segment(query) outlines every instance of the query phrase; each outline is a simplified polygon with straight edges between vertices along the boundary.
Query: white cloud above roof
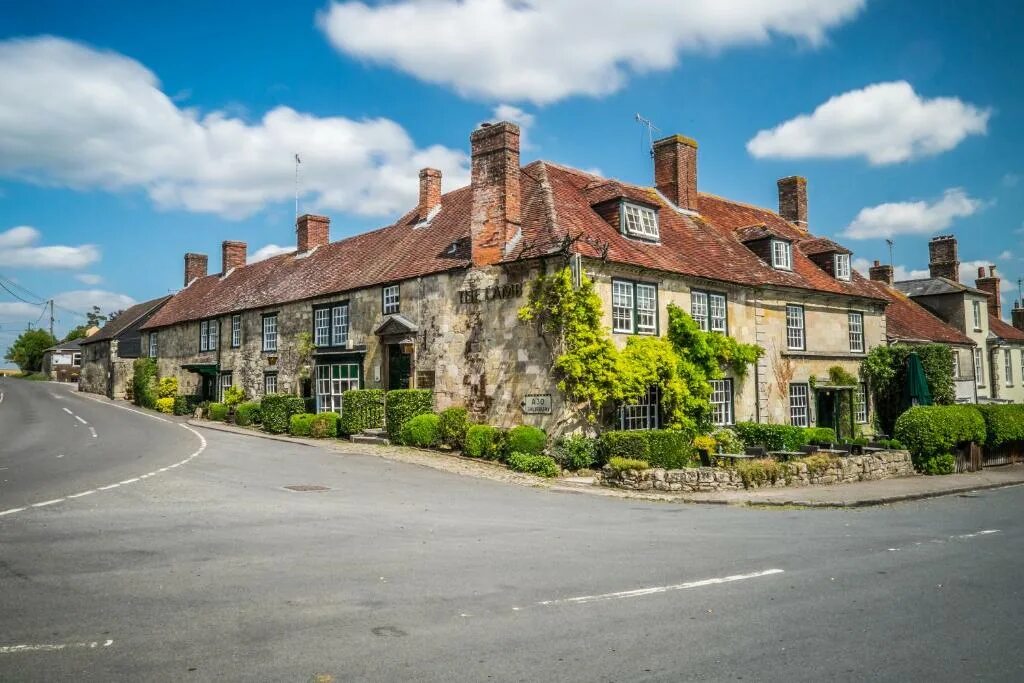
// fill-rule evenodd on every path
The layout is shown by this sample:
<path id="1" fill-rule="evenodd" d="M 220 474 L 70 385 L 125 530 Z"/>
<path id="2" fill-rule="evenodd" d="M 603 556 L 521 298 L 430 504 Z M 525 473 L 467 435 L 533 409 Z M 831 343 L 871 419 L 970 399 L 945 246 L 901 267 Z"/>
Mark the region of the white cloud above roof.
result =
<path id="1" fill-rule="evenodd" d="M 281 254 L 290 253 L 296 251 L 295 245 L 285 246 L 274 244 L 268 244 L 257 250 L 248 256 L 247 263 L 255 263 Z"/>
<path id="2" fill-rule="evenodd" d="M 184 108 L 162 91 L 156 75 L 139 62 L 120 54 L 52 36 L 0 41 L 0 177 L 79 189 L 142 189 L 158 207 L 216 214 L 230 218 L 246 217 L 273 202 L 285 202 L 294 196 L 295 153 L 300 153 L 303 204 L 315 210 L 336 210 L 368 215 L 392 214 L 416 204 L 419 168 L 430 166 L 443 170 L 448 188 L 468 183 L 468 163 L 465 152 L 440 146 L 418 147 L 401 125 L 385 118 L 352 119 L 339 116 L 319 117 L 279 105 L 253 123 L 225 112 Z"/>
<path id="3" fill-rule="evenodd" d="M 946 190 L 941 198 L 931 202 L 923 200 L 885 203 L 875 206 L 861 209 L 855 218 L 841 233 L 847 237 L 854 239 L 888 238 L 902 234 L 928 235 L 946 229 L 958 218 L 970 216 L 984 208 L 985 202 L 972 198 L 961 188 L 951 188 Z"/>
<path id="4" fill-rule="evenodd" d="M 801 158 L 840 158 L 865 157 L 871 165 L 885 165 L 938 154 L 953 149 L 968 136 L 985 134 L 992 110 L 972 105 L 954 97 L 923 98 L 905 81 L 876 83 L 832 97 L 809 114 L 802 114 L 771 129 L 758 132 L 747 144 L 748 153 L 758 158 L 794 159 Z"/>
<path id="5" fill-rule="evenodd" d="M 87 244 L 76 246 L 55 245 L 43 246 L 37 245 L 42 236 L 39 230 L 29 226 L 18 226 L 0 233 L 0 266 L 15 268 L 50 269 L 77 269 L 86 267 L 100 260 L 100 251 L 95 245 Z"/>
<path id="6" fill-rule="evenodd" d="M 764 44 L 777 37 L 796 39 L 814 47 L 824 42 L 828 31 L 854 18 L 865 4 L 864 0 L 748 0 L 742 3 L 698 0 L 600 0 L 436 0 L 429 2 L 403 0 L 374 6 L 361 2 L 332 2 L 316 19 L 330 42 L 342 54 L 396 68 L 423 81 L 447 86 L 466 96 L 501 101 L 549 103 L 577 95 L 600 96 L 620 90 L 632 76 L 675 67 L 682 52 L 709 54 L 728 48 Z"/>

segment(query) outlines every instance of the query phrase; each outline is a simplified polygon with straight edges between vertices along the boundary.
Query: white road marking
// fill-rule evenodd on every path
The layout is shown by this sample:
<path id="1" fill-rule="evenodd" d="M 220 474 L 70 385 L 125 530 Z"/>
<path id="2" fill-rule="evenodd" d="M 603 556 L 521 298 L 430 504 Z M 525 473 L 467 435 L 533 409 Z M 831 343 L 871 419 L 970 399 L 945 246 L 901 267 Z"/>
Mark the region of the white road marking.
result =
<path id="1" fill-rule="evenodd" d="M 548 606 L 566 604 L 583 604 L 600 601 L 638 597 L 672 591 L 689 589 L 746 580 L 784 573 L 784 570 L 775 568 L 746 574 L 740 574 L 723 577 L 700 580 L 671 585 L 651 587 L 618 592 L 541 601 L 537 605 Z"/>
<path id="2" fill-rule="evenodd" d="M 945 538 L 935 539 L 931 539 L 928 541 L 918 541 L 913 543 L 913 546 L 920 546 L 925 543 L 938 544 L 943 544 L 949 541 L 963 540 L 1000 533 L 999 529 L 986 529 L 971 533 L 949 536 Z M 887 548 L 888 552 L 897 552 L 908 546 L 893 547 Z"/>
<path id="3" fill-rule="evenodd" d="M 0 392 L 0 403 L 2 403 L 4 398 L 4 393 L 2 392 Z"/>
<path id="4" fill-rule="evenodd" d="M 91 425 L 89 428 L 92 438 L 98 438 L 96 430 Z"/>
<path id="5" fill-rule="evenodd" d="M 124 485 L 132 483 L 133 483 L 140 480 L 137 476 L 136 478 L 132 478 L 119 482 L 119 484 Z"/>
<path id="6" fill-rule="evenodd" d="M 88 424 L 88 422 L 81 417 L 76 415 L 74 416 L 82 425 Z"/>
<path id="7" fill-rule="evenodd" d="M 63 458 L 64 456 L 64 454 L 57 454 L 56 458 Z"/>
<path id="8" fill-rule="evenodd" d="M 75 414 L 69 408 L 65 407 L 61 408 L 68 414 L 73 416 Z"/>
<path id="9" fill-rule="evenodd" d="M 38 503 L 32 504 L 32 507 L 42 507 L 57 503 L 63 502 L 66 498 L 57 498 L 59 499 L 54 499 Z"/>
<path id="10" fill-rule="evenodd" d="M 100 488 L 99 486 L 97 490 L 102 491 L 108 490 L 119 487 L 120 486 L 119 482 L 114 484 L 109 485 L 101 487 Z"/>
<path id="11" fill-rule="evenodd" d="M 94 649 L 100 647 L 107 648 L 114 642 L 111 638 L 102 642 L 98 641 L 70 643 L 42 644 L 25 644 L 9 646 L 0 646 L 0 654 L 14 654 L 24 652 L 46 652 L 59 651 L 69 649 Z"/>
<path id="12" fill-rule="evenodd" d="M 25 507 L 17 507 L 19 508 L 14 508 L 3 511 L 0 511 L 0 516 L 16 513 L 22 511 L 26 509 Z"/>
<path id="13" fill-rule="evenodd" d="M 74 393 L 75 397 L 92 401 L 111 407 L 117 408 L 163 422 L 169 422 L 171 421 L 158 415 L 154 415 L 125 406 L 110 402 L 79 393 Z"/>
<path id="14" fill-rule="evenodd" d="M 72 499 L 82 497 L 96 493 L 95 489 L 85 491 L 67 496 L 68 499 Z"/>

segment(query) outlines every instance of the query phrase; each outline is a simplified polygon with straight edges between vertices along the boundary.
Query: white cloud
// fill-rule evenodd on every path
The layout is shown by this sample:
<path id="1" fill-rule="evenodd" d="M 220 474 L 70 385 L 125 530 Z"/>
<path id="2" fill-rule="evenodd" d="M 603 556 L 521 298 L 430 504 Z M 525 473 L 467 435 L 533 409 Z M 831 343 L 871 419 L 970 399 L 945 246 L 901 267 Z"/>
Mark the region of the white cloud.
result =
<path id="1" fill-rule="evenodd" d="M 527 138 L 530 130 L 535 122 L 535 115 L 532 114 L 514 105 L 506 104 L 500 104 L 493 109 L 493 116 L 496 121 L 508 121 L 517 124 L 520 128 L 520 144 L 523 149 L 528 149 L 530 146 Z"/>
<path id="2" fill-rule="evenodd" d="M 100 275 L 88 273 L 75 274 L 75 279 L 87 285 L 94 286 L 100 283 L 104 279 Z"/>
<path id="3" fill-rule="evenodd" d="M 986 134 L 991 109 L 977 107 L 953 97 L 922 99 L 906 81 L 874 84 L 833 97 L 809 114 L 800 115 L 769 130 L 761 130 L 747 144 L 748 152 L 758 158 L 838 158 L 864 156 L 872 165 L 892 164 L 919 157 L 934 155 L 954 148 L 969 135 Z"/>
<path id="4" fill-rule="evenodd" d="M 949 227 L 956 218 L 969 216 L 984 208 L 984 202 L 970 197 L 960 188 L 947 189 L 942 198 L 930 203 L 925 200 L 887 203 L 862 209 L 842 233 L 846 236 L 854 239 L 885 238 L 901 234 L 931 234 Z"/>
<path id="5" fill-rule="evenodd" d="M 127 295 L 100 289 L 90 289 L 88 290 L 74 290 L 61 293 L 53 297 L 56 306 L 83 315 L 94 306 L 98 306 L 104 314 L 112 311 L 124 309 L 138 302 L 134 299 Z"/>
<path id="6" fill-rule="evenodd" d="M 1013 253 L 1009 250 L 1004 250 L 996 257 L 1000 260 L 1009 260 L 1013 258 Z"/>
<path id="7" fill-rule="evenodd" d="M 100 260 L 100 250 L 94 245 L 65 246 L 61 245 L 47 246 L 37 246 L 42 234 L 37 230 L 29 226 L 19 226 L 0 233 L 0 265 L 14 268 L 73 269 L 83 268 Z"/>
<path id="8" fill-rule="evenodd" d="M 283 246 L 275 244 L 268 244 L 248 256 L 247 263 L 255 263 L 281 254 L 294 252 L 296 249 L 295 245 L 289 246 Z"/>
<path id="9" fill-rule="evenodd" d="M 339 52 L 401 70 L 423 81 L 449 86 L 463 95 L 488 99 L 549 103 L 575 95 L 600 96 L 620 90 L 632 75 L 673 68 L 681 52 L 713 53 L 730 47 L 769 43 L 775 37 L 793 38 L 815 46 L 824 42 L 827 31 L 855 17 L 863 7 L 865 0 L 748 0 L 742 4 L 696 0 L 601 0 L 435 0 L 428 2 L 403 0 L 371 6 L 362 2 L 332 2 L 316 19 L 330 42 Z"/>
<path id="10" fill-rule="evenodd" d="M 0 176 L 82 189 L 99 188 L 111 190 L 142 188 L 158 206 L 242 218 L 273 202 L 286 201 L 294 195 L 294 152 L 302 156 L 301 176 L 305 204 L 316 210 L 338 210 L 370 215 L 393 214 L 416 204 L 419 168 L 429 166 L 443 170 L 450 188 L 468 182 L 466 153 L 441 146 L 419 148 L 399 124 L 384 118 L 355 120 L 343 117 L 318 117 L 279 105 L 251 123 L 221 111 L 201 112 L 193 108 L 181 108 L 161 90 L 157 77 L 143 65 L 123 55 L 52 37 L 0 41 Z"/>
<path id="11" fill-rule="evenodd" d="M 1019 183 L 1020 179 L 1020 175 L 1015 173 L 1007 173 L 1001 178 L 1001 183 L 1003 187 L 1010 188 L 1016 187 Z"/>

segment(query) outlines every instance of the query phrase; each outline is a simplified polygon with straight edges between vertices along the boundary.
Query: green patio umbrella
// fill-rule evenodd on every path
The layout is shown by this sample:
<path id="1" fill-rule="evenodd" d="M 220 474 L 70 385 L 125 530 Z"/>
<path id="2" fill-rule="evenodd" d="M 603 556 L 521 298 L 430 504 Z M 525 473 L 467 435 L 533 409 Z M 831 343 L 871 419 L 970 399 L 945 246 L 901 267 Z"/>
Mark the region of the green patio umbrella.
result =
<path id="1" fill-rule="evenodd" d="M 924 405 L 931 405 L 933 401 L 922 364 L 917 353 L 912 351 L 907 357 L 906 374 L 906 380 L 904 386 L 904 401 L 907 406 Z"/>

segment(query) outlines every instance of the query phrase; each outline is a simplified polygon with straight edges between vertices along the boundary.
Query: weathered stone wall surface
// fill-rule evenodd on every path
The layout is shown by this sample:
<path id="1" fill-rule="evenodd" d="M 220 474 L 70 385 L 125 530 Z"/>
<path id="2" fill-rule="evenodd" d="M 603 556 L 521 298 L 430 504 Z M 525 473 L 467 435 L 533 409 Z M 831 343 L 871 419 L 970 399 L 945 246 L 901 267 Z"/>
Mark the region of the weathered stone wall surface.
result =
<path id="1" fill-rule="evenodd" d="M 882 451 L 877 453 L 844 457 L 822 471 L 809 471 L 807 465 L 801 462 L 784 463 L 789 476 L 773 484 L 767 483 L 762 487 L 777 488 L 835 484 L 894 478 L 915 475 L 909 451 Z M 738 490 L 744 489 L 744 482 L 736 469 L 704 467 L 669 470 L 658 468 L 617 472 L 606 465 L 595 478 L 595 484 L 609 487 L 642 491 L 647 490 L 681 492 L 700 492 Z"/>
<path id="2" fill-rule="evenodd" d="M 110 368 L 110 342 L 105 341 L 82 345 L 82 365 L 79 380 L 79 391 L 106 395 L 108 388 L 108 380 Z"/>

